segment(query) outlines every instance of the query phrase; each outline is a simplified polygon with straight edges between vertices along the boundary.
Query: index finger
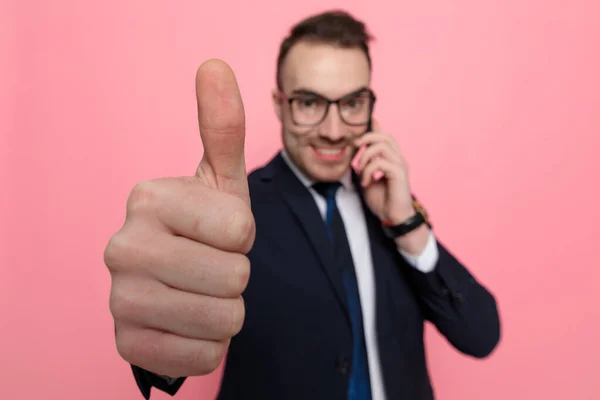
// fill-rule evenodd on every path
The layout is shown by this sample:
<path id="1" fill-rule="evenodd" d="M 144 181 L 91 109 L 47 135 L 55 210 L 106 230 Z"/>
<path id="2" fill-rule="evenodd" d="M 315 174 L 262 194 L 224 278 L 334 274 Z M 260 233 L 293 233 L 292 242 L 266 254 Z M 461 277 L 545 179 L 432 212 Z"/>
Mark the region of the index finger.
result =
<path id="1" fill-rule="evenodd" d="M 371 132 L 379 132 L 381 131 L 381 127 L 377 119 L 376 118 L 372 118 L 371 121 Z"/>

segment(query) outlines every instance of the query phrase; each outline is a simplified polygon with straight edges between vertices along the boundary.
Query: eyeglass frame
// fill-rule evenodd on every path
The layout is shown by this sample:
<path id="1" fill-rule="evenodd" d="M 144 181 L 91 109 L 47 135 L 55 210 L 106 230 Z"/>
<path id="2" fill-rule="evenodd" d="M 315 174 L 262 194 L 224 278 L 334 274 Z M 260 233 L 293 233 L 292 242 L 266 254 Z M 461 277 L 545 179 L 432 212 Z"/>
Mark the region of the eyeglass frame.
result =
<path id="1" fill-rule="evenodd" d="M 292 96 L 287 96 L 284 92 L 280 90 L 279 94 L 282 99 L 287 101 L 293 123 L 298 126 L 312 127 L 320 124 L 327 118 L 331 104 L 336 104 L 338 109 L 338 114 L 342 122 L 350 126 L 354 126 L 369 125 L 370 123 L 375 103 L 377 98 L 372 89 L 364 87 L 336 99 L 330 99 L 316 92 L 309 90 L 302 90 L 304 89 L 295 90 L 299 94 Z M 297 123 L 294 118 L 292 104 L 293 101 L 298 99 L 304 95 L 311 95 L 319 98 L 326 102 L 326 107 L 322 118 L 317 123 L 305 124 Z M 341 114 L 340 102 L 351 97 L 356 97 L 365 92 L 367 93 L 370 100 L 369 109 L 369 118 L 364 123 L 348 123 Z"/>

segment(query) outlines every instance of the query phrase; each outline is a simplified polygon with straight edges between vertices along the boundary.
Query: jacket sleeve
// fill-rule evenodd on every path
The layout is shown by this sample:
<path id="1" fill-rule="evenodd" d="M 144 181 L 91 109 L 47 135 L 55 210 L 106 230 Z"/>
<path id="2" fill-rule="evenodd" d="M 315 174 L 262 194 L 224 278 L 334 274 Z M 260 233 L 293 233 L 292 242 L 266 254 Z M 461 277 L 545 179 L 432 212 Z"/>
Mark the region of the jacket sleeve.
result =
<path id="1" fill-rule="evenodd" d="M 434 324 L 438 330 L 453 346 L 463 353 L 474 357 L 481 358 L 488 356 L 496 347 L 500 339 L 500 320 L 495 297 L 438 241 L 436 244 L 439 256 L 433 270 L 429 272 L 422 272 L 408 265 L 405 270 L 411 285 L 415 290 L 424 310 L 425 318 Z"/>
<path id="2" fill-rule="evenodd" d="M 172 396 L 175 395 L 186 379 L 185 377 L 179 378 L 171 378 L 155 374 L 139 367 L 131 364 L 132 371 L 138 387 L 142 394 L 146 400 L 150 399 L 152 386 Z"/>

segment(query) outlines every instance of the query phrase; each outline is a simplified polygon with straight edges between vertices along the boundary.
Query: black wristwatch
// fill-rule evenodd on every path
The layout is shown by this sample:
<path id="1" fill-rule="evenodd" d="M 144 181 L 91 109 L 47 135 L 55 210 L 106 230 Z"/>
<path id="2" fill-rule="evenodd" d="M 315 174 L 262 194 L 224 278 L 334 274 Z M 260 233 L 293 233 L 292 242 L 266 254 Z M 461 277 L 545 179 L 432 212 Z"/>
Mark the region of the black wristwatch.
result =
<path id="1" fill-rule="evenodd" d="M 413 206 L 415 211 L 415 215 L 409 218 L 403 222 L 397 225 L 382 224 L 383 229 L 386 236 L 392 239 L 394 239 L 404 235 L 418 228 L 424 223 L 431 227 L 427 212 L 413 195 Z"/>

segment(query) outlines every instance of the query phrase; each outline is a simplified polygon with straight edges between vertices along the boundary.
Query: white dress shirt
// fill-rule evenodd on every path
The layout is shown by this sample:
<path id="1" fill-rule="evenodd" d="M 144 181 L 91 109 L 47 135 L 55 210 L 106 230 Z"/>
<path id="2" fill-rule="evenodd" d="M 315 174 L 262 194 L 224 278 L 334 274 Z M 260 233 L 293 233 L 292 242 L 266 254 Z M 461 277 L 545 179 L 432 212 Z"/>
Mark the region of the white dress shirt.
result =
<path id="1" fill-rule="evenodd" d="M 336 195 L 336 202 L 344 223 L 355 268 L 362 311 L 371 385 L 372 400 L 385 400 L 386 398 L 381 373 L 377 340 L 375 317 L 375 286 L 373 266 L 370 245 L 365 216 L 359 195 L 353 185 L 350 169 L 341 180 L 342 185 Z M 423 272 L 429 272 L 433 270 L 438 258 L 438 252 L 434 235 L 430 232 L 429 239 L 423 252 L 419 255 L 411 255 L 399 249 L 398 250 L 413 267 Z M 312 188 L 313 182 L 294 165 L 286 151 L 282 150 L 281 155 L 295 174 L 312 194 L 323 218 L 325 218 L 326 208 L 326 200 Z"/>

